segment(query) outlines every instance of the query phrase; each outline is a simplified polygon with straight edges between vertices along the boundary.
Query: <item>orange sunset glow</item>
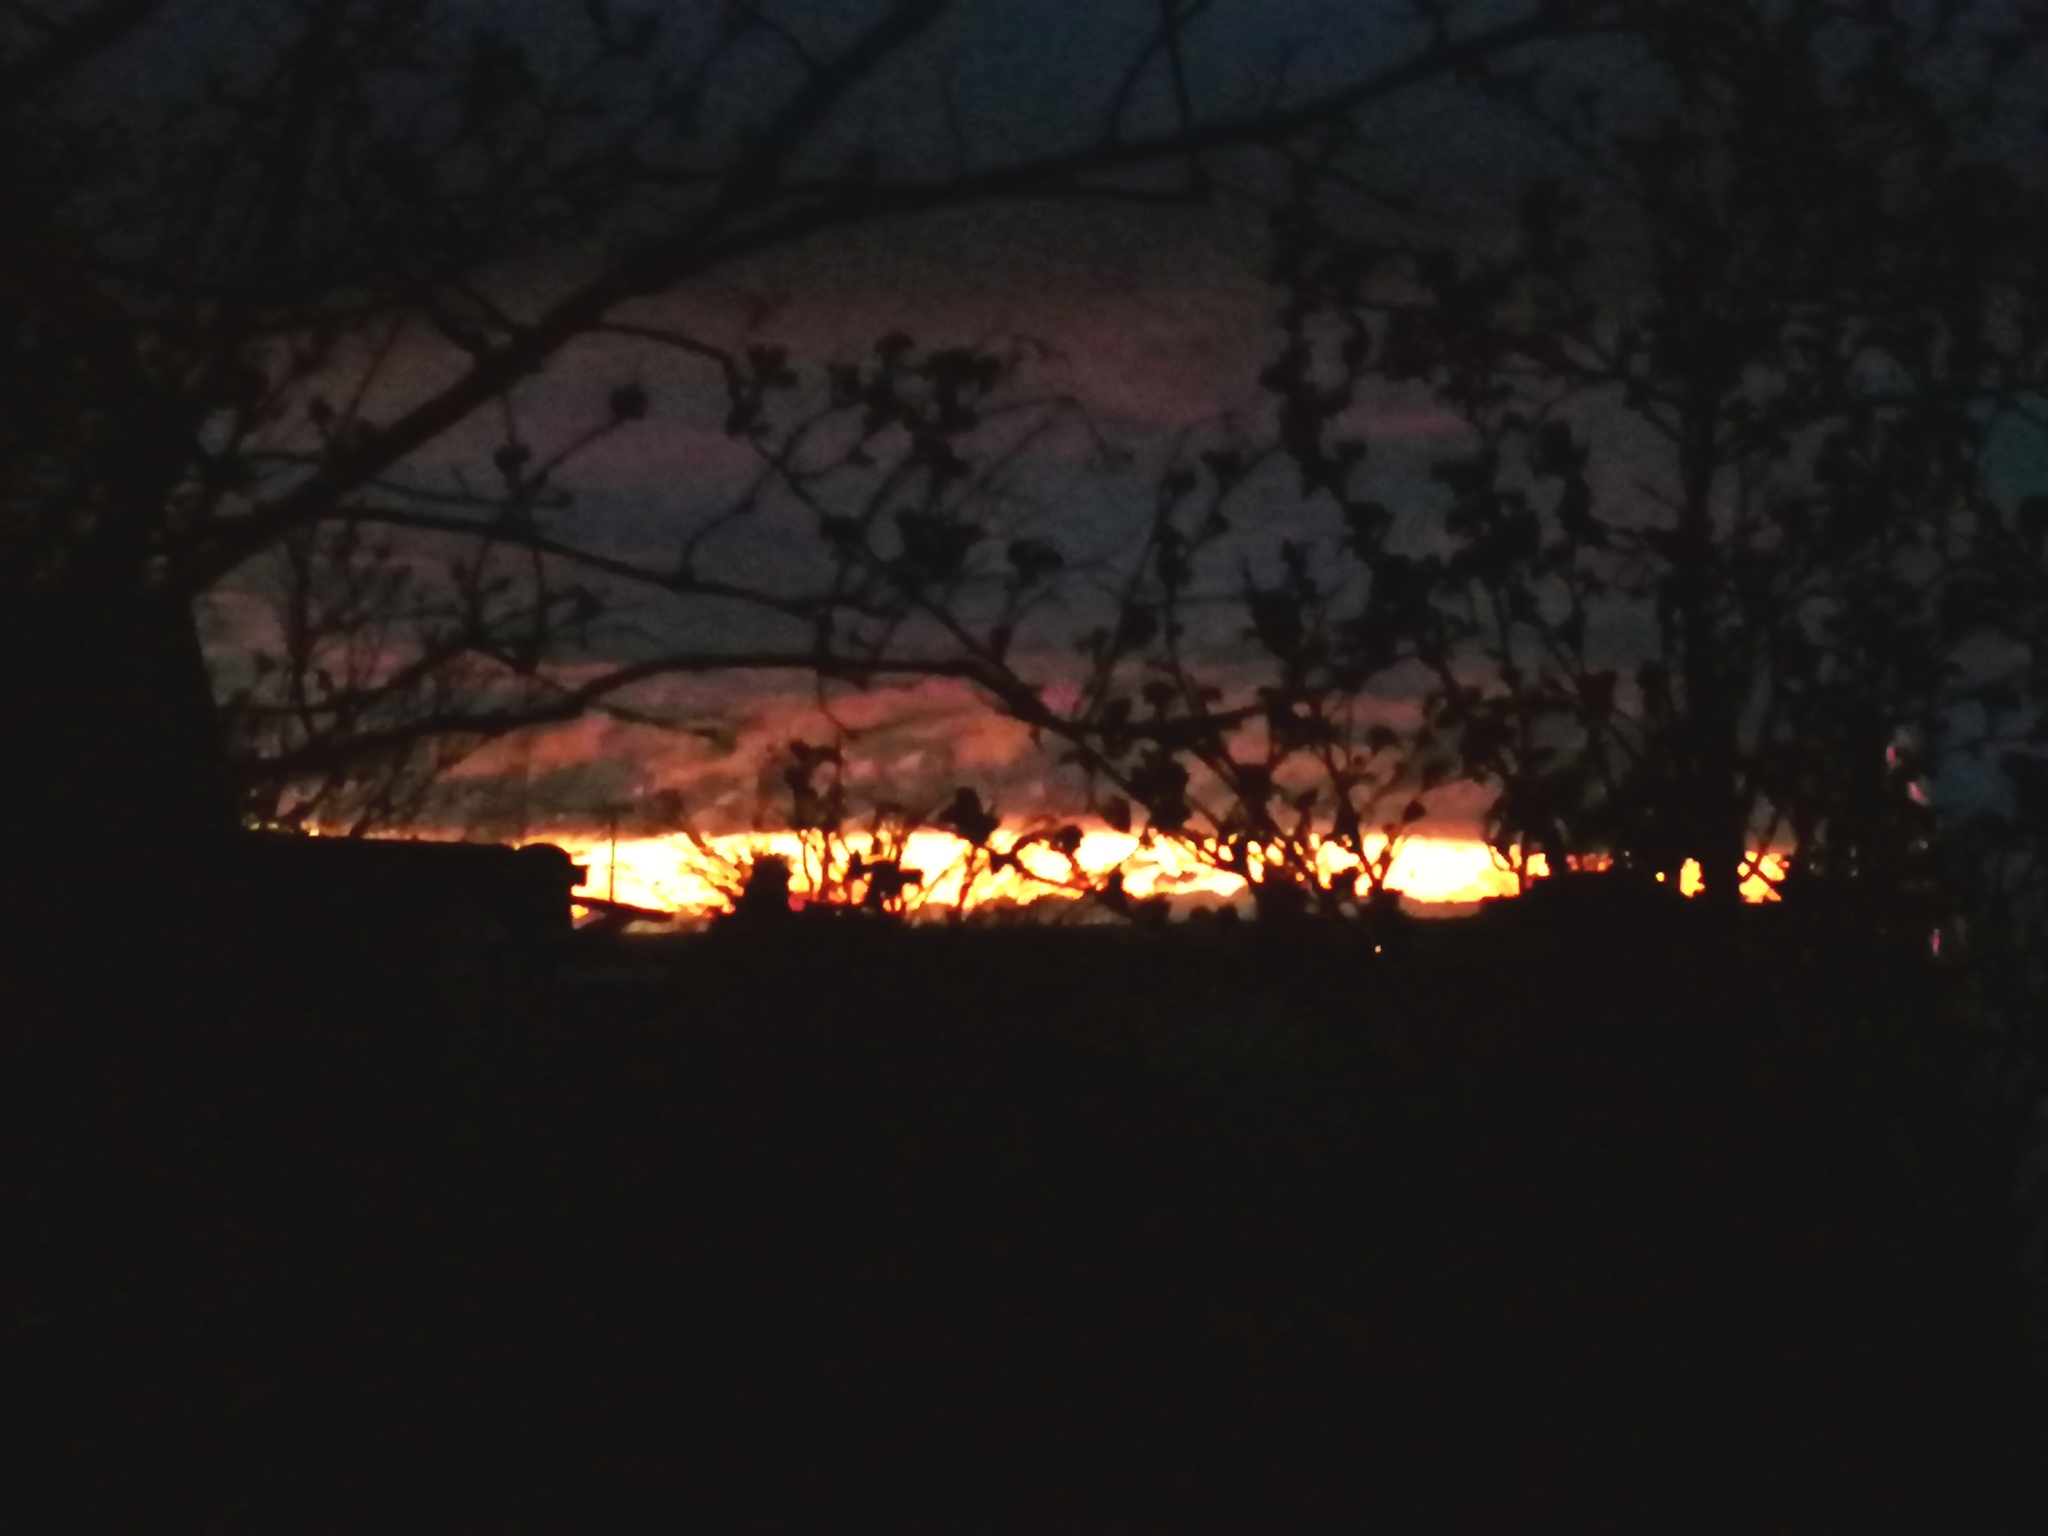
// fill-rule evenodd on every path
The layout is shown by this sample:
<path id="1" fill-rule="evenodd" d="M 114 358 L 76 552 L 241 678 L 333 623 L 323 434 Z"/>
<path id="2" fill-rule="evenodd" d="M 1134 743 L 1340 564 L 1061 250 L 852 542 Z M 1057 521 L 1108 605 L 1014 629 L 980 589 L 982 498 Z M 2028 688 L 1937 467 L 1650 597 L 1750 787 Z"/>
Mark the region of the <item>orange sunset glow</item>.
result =
<path id="1" fill-rule="evenodd" d="M 803 841 L 794 833 L 755 833 L 705 837 L 699 845 L 675 837 L 564 837 L 557 840 L 589 872 L 583 893 L 639 907 L 697 917 L 721 911 L 727 904 L 718 884 L 756 855 L 780 855 L 792 864 L 792 889 L 801 897 L 816 889 L 816 870 L 806 868 Z M 1163 840 L 1145 848 L 1138 837 L 1099 827 L 1085 832 L 1075 860 L 1093 878 L 1122 866 L 1128 893 L 1139 898 L 1162 896 L 1197 906 L 1230 905 L 1245 899 L 1244 880 L 1204 864 L 1192 850 Z M 1388 883 L 1426 916 L 1432 907 L 1447 913 L 1485 899 L 1515 895 L 1518 881 L 1482 840 L 1433 835 L 1409 839 L 1397 852 Z M 924 877 L 911 902 L 913 908 L 949 909 L 959 904 L 970 851 L 965 842 L 941 830 L 919 830 L 910 835 L 903 863 Z M 969 910 L 991 901 L 1028 902 L 1043 896 L 1062 897 L 1065 860 L 1043 848 L 1025 851 L 1020 860 L 1038 880 L 1010 871 L 980 875 L 967 897 Z M 1775 900 L 1771 883 L 1783 875 L 1783 859 L 1765 853 L 1742 890 L 1746 901 Z M 1687 896 L 1699 891 L 1697 869 L 1688 864 L 1680 885 Z M 1530 860 L 1533 874 L 1546 872 L 1539 854 Z M 1332 857 L 1327 873 L 1340 873 L 1344 862 Z"/>
<path id="2" fill-rule="evenodd" d="M 695 836 L 646 834 L 620 824 L 616 843 L 588 810 L 521 820 L 512 840 L 553 841 L 589 870 L 586 895 L 693 919 L 722 911 L 754 855 L 777 855 L 791 862 L 793 891 L 800 900 L 817 893 L 818 870 L 805 868 L 804 841 L 792 832 L 741 830 L 787 814 L 773 767 L 786 743 L 850 730 L 860 739 L 845 763 L 845 783 L 872 802 L 901 797 L 936 807 L 964 776 L 981 780 L 1011 809 L 1037 807 L 1036 825 L 1058 815 L 1027 728 L 992 714 L 965 685 L 949 679 L 927 679 L 848 694 L 826 716 L 811 696 L 772 682 L 714 700 L 730 720 L 730 741 L 713 748 L 593 716 L 482 749 L 452 770 L 451 781 L 516 785 L 566 782 L 613 767 L 652 794 L 683 796 L 715 828 Z M 1476 833 L 1481 799 L 1454 786 L 1438 796 L 1428 828 L 1401 842 L 1387 882 L 1420 914 L 1450 915 L 1483 900 L 1517 894 L 1517 878 Z M 1131 897 L 1169 897 L 1177 907 L 1250 905 L 1243 879 L 1206 864 L 1194 849 L 1163 837 L 1150 844 L 1087 819 L 1075 862 L 1094 881 L 1121 867 Z M 932 914 L 959 908 L 973 850 L 950 832 L 928 827 L 911 833 L 902 863 L 922 876 L 905 905 Z M 1056 851 L 1035 846 L 1021 856 L 1031 873 L 976 871 L 964 906 L 1070 896 L 1071 870 Z M 1785 869 L 1782 856 L 1763 853 L 1741 891 L 1749 902 L 1769 901 Z M 1011 817 L 992 841 L 1006 848 L 1025 830 L 1027 817 Z M 1349 861 L 1326 846 L 1322 874 L 1341 877 Z M 844 851 L 885 857 L 849 828 Z M 1688 864 L 1680 886 L 1688 896 L 1700 889 L 1697 870 Z M 611 803 L 623 812 L 634 802 L 630 791 Z M 1530 873 L 1548 872 L 1537 854 Z"/>

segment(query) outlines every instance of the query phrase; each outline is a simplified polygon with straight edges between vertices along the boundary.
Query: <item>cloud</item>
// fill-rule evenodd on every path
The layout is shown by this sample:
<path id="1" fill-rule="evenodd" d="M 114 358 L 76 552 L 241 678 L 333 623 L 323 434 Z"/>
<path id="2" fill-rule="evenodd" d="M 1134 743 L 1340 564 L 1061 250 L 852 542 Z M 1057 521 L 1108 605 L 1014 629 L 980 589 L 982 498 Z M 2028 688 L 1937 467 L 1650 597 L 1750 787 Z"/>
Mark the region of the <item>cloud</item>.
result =
<path id="1" fill-rule="evenodd" d="M 975 210 L 836 236 L 829 247 L 793 247 L 680 294 L 637 306 L 636 317 L 685 330 L 723 348 L 774 341 L 808 364 L 867 351 L 881 334 L 900 329 L 935 347 L 1022 332 L 1052 349 L 1030 386 L 1071 393 L 1116 440 L 1158 451 L 1184 426 L 1266 403 L 1256 376 L 1275 345 L 1258 271 L 1263 237 L 1251 222 L 1214 211 L 1062 208 Z M 671 792 L 710 826 L 740 827 L 762 811 L 761 770 L 790 741 L 848 739 L 848 778 L 858 791 L 937 801 L 969 782 L 1018 815 L 1071 802 L 1073 794 L 1022 727 L 994 716 L 961 685 L 936 680 L 835 697 L 827 713 L 808 684 L 781 674 L 682 679 L 647 696 L 717 730 L 720 740 L 594 718 L 489 745 L 453 774 L 446 804 L 487 822 L 590 827 L 616 806 Z M 564 476 L 579 499 L 569 516 L 579 542 L 647 559 L 669 558 L 690 522 L 728 504 L 757 466 L 751 449 L 724 433 L 725 387 L 716 367 L 686 354 L 608 337 L 571 350 L 519 391 L 512 423 L 539 457 L 604 419 L 607 394 L 622 381 L 642 384 L 654 404 L 650 417 L 594 445 Z M 1067 441 L 1042 446 L 1018 477 L 1050 534 L 1073 549 L 1120 547 L 1150 506 L 1151 470 L 1104 473 Z M 423 452 L 414 468 L 430 478 L 485 474 L 508 420 L 480 414 Z M 647 606 L 648 632 L 661 644 L 734 643 L 748 621 L 724 608 L 657 600 Z M 1373 442 L 1431 444 L 1457 430 L 1455 419 L 1411 399 L 1364 403 L 1355 423 Z M 803 528 L 778 522 L 748 529 L 729 556 L 746 575 L 773 585 L 805 555 Z M 374 409 L 388 417 L 404 398 L 445 380 L 449 350 L 423 333 L 391 365 Z M 1094 620 L 1071 607 L 1030 643 L 1062 646 Z M 1220 664 L 1242 649 L 1235 616 L 1216 628 Z M 245 614 L 225 625 L 227 648 L 257 633 Z M 1047 677 L 1067 669 L 1063 651 L 1048 651 Z"/>
<path id="2" fill-rule="evenodd" d="M 790 743 L 843 744 L 850 799 L 863 811 L 879 799 L 895 799 L 922 811 L 938 807 L 962 784 L 971 783 L 1006 809 L 1027 815 L 1056 803 L 1047 767 L 1025 728 L 992 713 L 962 685 L 943 678 L 849 694 L 821 706 L 815 690 L 782 677 L 751 676 L 690 680 L 665 691 L 664 707 L 720 724 L 720 741 L 595 716 L 492 743 L 453 771 L 441 810 L 502 827 L 509 817 L 526 831 L 587 829 L 605 824 L 614 807 L 630 819 L 679 805 L 698 830 L 724 832 L 750 830 L 789 810 L 776 773 Z"/>

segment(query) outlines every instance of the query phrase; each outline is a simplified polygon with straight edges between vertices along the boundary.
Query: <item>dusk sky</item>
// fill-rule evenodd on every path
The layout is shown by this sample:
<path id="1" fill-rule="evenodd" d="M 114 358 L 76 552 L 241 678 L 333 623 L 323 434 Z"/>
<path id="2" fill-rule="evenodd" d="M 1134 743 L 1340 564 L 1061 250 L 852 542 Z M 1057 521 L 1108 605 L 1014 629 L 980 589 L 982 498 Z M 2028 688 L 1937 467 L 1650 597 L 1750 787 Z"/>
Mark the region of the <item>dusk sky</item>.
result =
<path id="1" fill-rule="evenodd" d="M 970 344 L 1010 333 L 1046 345 L 1019 388 L 1071 396 L 1103 440 L 1131 456 L 1120 466 L 1102 460 L 1092 431 L 1070 422 L 1020 462 L 1010 484 L 1028 506 L 1018 515 L 1110 580 L 1138 535 L 1163 458 L 1178 434 L 1263 405 L 1257 374 L 1276 344 L 1260 270 L 1266 250 L 1258 212 L 1239 203 L 1187 208 L 1028 202 L 888 220 L 778 250 L 638 307 L 635 315 L 725 344 L 785 345 L 800 367 L 865 353 L 877 338 L 900 329 L 927 346 Z M 839 131 L 913 172 L 949 138 L 945 102 L 976 159 L 1090 137 L 1150 7 L 966 6 L 840 119 Z M 627 345 L 588 344 L 567 354 L 520 393 L 521 431 L 539 446 L 581 430 L 592 406 L 623 375 L 646 384 L 655 403 L 651 419 L 580 460 L 572 480 L 580 536 L 625 555 L 654 557 L 694 522 L 729 505 L 756 468 L 750 451 L 723 434 L 723 386 L 703 364 Z M 727 724 L 738 751 L 593 720 L 485 750 L 460 777 L 533 776 L 523 800 L 538 816 L 589 822 L 607 805 L 665 787 L 706 794 L 705 817 L 728 824 L 751 792 L 760 754 L 794 735 L 822 732 L 805 680 L 755 675 L 690 681 L 660 691 Z M 1283 5 L 1221 4 L 1202 20 L 1193 56 L 1198 97 L 1218 110 L 1255 103 L 1284 57 L 1294 92 L 1305 94 L 1399 48 L 1406 31 L 1387 22 L 1394 9 L 1297 1 Z M 966 772 L 1021 809 L 1053 793 L 1023 731 L 986 715 L 958 685 L 936 683 L 886 691 L 840 717 L 873 733 L 856 752 L 906 790 L 912 764 L 932 795 Z M 1469 211 L 1488 156 L 1467 152 L 1471 113 L 1424 93 L 1387 124 L 1388 161 L 1404 184 L 1428 161 L 1445 205 Z M 635 604 L 617 644 L 735 642 L 749 621 L 731 610 L 654 601 Z M 1384 463 L 1422 465 L 1457 424 L 1419 396 L 1361 412 Z M 762 45 L 720 76 L 705 115 L 745 117 L 764 81 L 783 82 L 789 61 Z M 442 477 L 485 461 L 502 422 L 487 414 L 417 456 L 414 473 Z M 368 409 L 392 414 L 446 367 L 445 350 L 429 335 L 406 366 L 387 370 Z M 1069 593 L 1030 642 L 1054 652 L 1045 665 L 1056 678 L 1070 639 L 1092 621 L 1085 586 Z M 871 14 L 871 7 L 800 7 L 805 41 L 827 51 L 836 28 Z M 774 562 L 790 555 L 771 528 L 735 544 L 737 560 Z M 1155 123 L 1164 98 L 1145 90 L 1132 98 L 1132 127 Z M 546 269 L 504 275 L 506 292 L 548 288 Z M 227 24 L 211 11 L 196 23 L 213 43 Z M 519 9 L 522 24 L 544 24 L 552 7 Z M 1226 650 L 1239 621 L 1219 616 Z"/>
<path id="2" fill-rule="evenodd" d="M 931 347 L 1026 339 L 1036 351 L 1011 393 L 1071 398 L 1077 412 L 1022 454 L 1005 481 L 1000 525 L 1057 542 L 1076 577 L 1018 640 L 1017 657 L 1054 688 L 1074 673 L 1073 640 L 1100 616 L 1101 591 L 1127 564 L 1167 455 L 1186 433 L 1213 442 L 1235 415 L 1253 427 L 1266 399 L 1257 376 L 1276 348 L 1261 215 L 1245 199 L 1195 206 L 1026 200 L 881 219 L 770 249 L 628 307 L 629 318 L 723 346 L 780 345 L 807 378 L 898 330 Z M 1091 140 L 1154 8 L 990 1 L 960 7 L 869 83 L 813 142 L 804 166 L 831 175 L 868 150 L 883 181 L 914 181 Z M 724 384 L 702 360 L 602 337 L 578 342 L 515 393 L 511 413 L 482 411 L 411 458 L 410 483 L 446 486 L 484 466 L 508 429 L 545 454 L 585 430 L 610 389 L 628 381 L 648 391 L 649 419 L 598 444 L 564 476 L 584 546 L 659 565 L 690 531 L 732 505 L 757 469 L 752 452 L 724 432 Z M 474 814 L 584 830 L 660 789 L 681 793 L 702 823 L 731 830 L 755 815 L 760 767 L 780 744 L 827 734 L 814 685 L 799 675 L 736 674 L 663 684 L 638 696 L 705 728 L 677 735 L 593 718 L 491 745 L 459 767 L 452 782 Z M 853 730 L 854 780 L 935 804 L 958 782 L 976 782 L 1010 815 L 1072 803 L 1073 792 L 1018 727 L 991 716 L 957 683 L 891 686 L 839 707 L 838 724 Z M 1220 0 L 1190 32 L 1189 87 L 1208 115 L 1249 110 L 1277 87 L 1292 100 L 1401 56 L 1418 35 L 1398 6 Z M 1517 191 L 1544 163 L 1526 129 L 1450 87 L 1409 91 L 1366 122 L 1377 183 L 1421 201 L 1416 225 L 1486 247 L 1508 227 Z M 1378 388 L 1348 421 L 1371 445 L 1373 486 L 1418 548 L 1440 536 L 1426 470 L 1463 442 L 1464 426 L 1420 389 Z M 796 48 L 827 57 L 876 12 L 853 3 L 788 8 L 789 41 L 758 37 L 711 75 L 700 108 L 712 161 L 801 77 Z M 773 625 L 724 605 L 629 596 L 597 634 L 588 664 L 674 648 L 788 644 Z M 133 71 L 167 58 L 231 69 L 238 41 L 264 28 L 264 7 L 171 6 L 162 32 L 135 45 Z M 363 400 L 367 417 L 389 420 L 451 376 L 461 357 L 423 325 L 406 334 Z M 752 579 L 815 557 L 815 530 L 790 515 L 756 515 L 724 536 L 724 570 Z M 1278 482 L 1253 496 L 1242 552 L 1256 567 L 1286 534 L 1333 552 L 1342 529 Z M 1643 501 L 1661 470 L 1624 421 L 1606 418 L 1594 482 L 1614 505 Z M 545 307 L 575 263 L 520 257 L 488 277 L 493 299 L 517 314 Z M 264 631 L 256 607 L 228 590 L 212 615 L 216 658 L 229 677 Z M 1195 641 L 1227 681 L 1242 643 L 1242 617 L 1219 607 Z M 568 10 L 533 1 L 489 13 L 542 51 Z M 659 48 L 680 59 L 703 47 L 716 8 L 675 7 Z M 1635 80 L 1600 44 L 1579 44 L 1571 68 L 1626 101 Z M 1165 79 L 1155 68 L 1131 97 L 1127 130 L 1140 134 L 1169 120 Z M 1470 838 L 1481 802 L 1459 789 L 1440 798 L 1424 831 Z M 1612 612 L 1596 621 L 1596 642 L 1617 660 L 1642 647 L 1648 619 Z M 1226 181 L 1270 193 L 1270 167 L 1239 155 L 1216 161 Z M 2015 485 L 2041 474 L 2039 446 L 2017 443 L 2006 458 Z M 1461 7 L 1465 26 L 1521 12 L 1507 3 Z M 1176 173 L 1155 167 L 1134 184 L 1157 189 Z"/>
<path id="3" fill-rule="evenodd" d="M 0 1343 L 28 1408 L 0 1530 L 912 1532 L 2048 1532 L 2048 362 L 2048 0 L 0 0 L 0 1075 L 7 1079 Z"/>

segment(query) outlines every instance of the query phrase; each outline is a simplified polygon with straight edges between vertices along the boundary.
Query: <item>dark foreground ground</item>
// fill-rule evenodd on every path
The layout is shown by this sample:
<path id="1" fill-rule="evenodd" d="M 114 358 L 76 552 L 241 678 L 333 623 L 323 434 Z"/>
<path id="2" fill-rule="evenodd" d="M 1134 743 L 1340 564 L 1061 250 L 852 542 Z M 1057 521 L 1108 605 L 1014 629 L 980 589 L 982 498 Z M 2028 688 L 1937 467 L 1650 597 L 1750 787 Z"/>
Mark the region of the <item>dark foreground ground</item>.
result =
<path id="1" fill-rule="evenodd" d="M 1964 1113 L 1967 1058 L 1933 975 L 1868 954 L 1817 957 L 1760 934 L 1506 933 L 1480 922 L 1434 926 L 1378 955 L 1357 935 L 1046 929 L 657 942 L 570 957 L 546 977 L 458 994 L 373 951 L 269 940 L 15 957 L 1 1038 L 6 1178 L 5 1370 L 28 1412 L 8 1438 L 7 1530 L 539 1530 L 1968 1532 L 2045 1530 L 2043 1413 L 1990 1150 Z"/>

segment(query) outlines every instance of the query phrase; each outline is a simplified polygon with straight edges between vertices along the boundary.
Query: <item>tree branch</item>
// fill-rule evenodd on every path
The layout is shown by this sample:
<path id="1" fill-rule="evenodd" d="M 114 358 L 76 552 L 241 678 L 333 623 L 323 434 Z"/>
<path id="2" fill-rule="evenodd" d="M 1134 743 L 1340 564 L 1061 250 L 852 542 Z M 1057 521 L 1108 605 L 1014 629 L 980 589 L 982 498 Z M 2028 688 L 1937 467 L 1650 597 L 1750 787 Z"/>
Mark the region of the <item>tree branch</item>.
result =
<path id="1" fill-rule="evenodd" d="M 889 56 L 929 28 L 947 8 L 945 0 L 903 0 L 888 17 L 810 80 L 727 175 L 719 193 L 685 231 L 646 246 L 566 296 L 505 345 L 477 359 L 464 377 L 390 425 L 337 453 L 307 480 L 231 525 L 223 525 L 215 542 L 182 561 L 175 577 L 190 590 L 204 589 L 294 525 L 323 515 L 340 499 L 449 430 L 542 366 L 567 344 L 608 320 L 616 307 L 755 253 L 868 219 L 994 200 L 1075 195 L 1102 174 L 1278 139 L 1357 109 L 1429 78 L 1477 68 L 1490 58 L 1536 40 L 1587 30 L 1591 22 L 1561 19 L 1551 6 L 1460 40 L 1439 44 L 1363 80 L 1284 109 L 1245 114 L 1138 139 L 1105 143 L 933 182 L 850 188 L 840 200 L 733 229 L 739 216 L 774 196 L 775 177 L 802 140 Z"/>

